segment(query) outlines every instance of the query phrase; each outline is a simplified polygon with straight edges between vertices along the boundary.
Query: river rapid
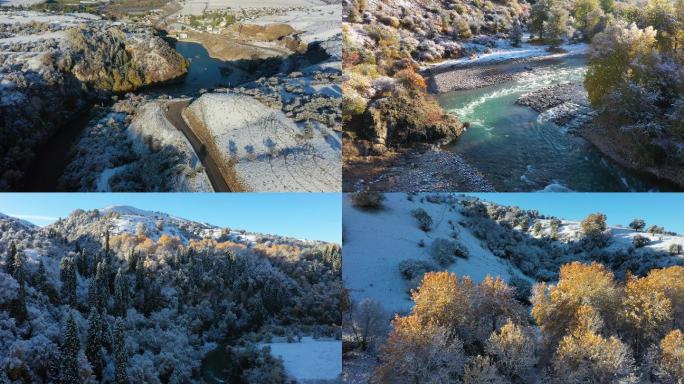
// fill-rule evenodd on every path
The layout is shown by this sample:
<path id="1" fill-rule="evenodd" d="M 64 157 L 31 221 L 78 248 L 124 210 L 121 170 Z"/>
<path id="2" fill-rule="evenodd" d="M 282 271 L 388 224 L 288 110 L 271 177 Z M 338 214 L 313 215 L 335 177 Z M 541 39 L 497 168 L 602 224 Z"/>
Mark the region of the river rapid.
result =
<path id="1" fill-rule="evenodd" d="M 544 119 L 539 113 L 528 107 L 518 105 L 514 103 L 522 94 L 556 84 L 572 82 L 582 82 L 586 72 L 586 64 L 584 56 L 572 56 L 559 60 L 555 60 L 546 66 L 537 68 L 516 80 L 478 89 L 451 92 L 439 95 L 440 104 L 447 110 L 470 124 L 470 128 L 456 141 L 445 148 L 459 154 L 482 173 L 500 191 L 642 191 L 655 190 L 659 187 L 620 167 L 605 157 L 587 141 Z"/>

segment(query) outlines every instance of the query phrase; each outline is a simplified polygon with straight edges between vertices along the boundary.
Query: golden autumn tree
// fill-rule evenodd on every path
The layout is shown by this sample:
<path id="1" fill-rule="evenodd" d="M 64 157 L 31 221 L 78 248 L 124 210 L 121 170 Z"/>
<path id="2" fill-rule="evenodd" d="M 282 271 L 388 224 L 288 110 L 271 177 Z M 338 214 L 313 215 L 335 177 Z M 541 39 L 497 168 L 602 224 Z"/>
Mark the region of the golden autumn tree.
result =
<path id="1" fill-rule="evenodd" d="M 583 305 L 576 311 L 571 331 L 561 339 L 555 353 L 553 361 L 553 373 L 554 381 L 558 383 L 578 384 L 583 383 L 637 383 L 634 361 L 629 347 L 615 337 L 605 338 L 598 333 L 603 324 L 597 311 L 589 305 Z"/>
<path id="2" fill-rule="evenodd" d="M 663 383 L 671 384 L 680 384 L 684 379 L 684 334 L 681 330 L 677 329 L 667 334 L 662 340 L 659 345 L 659 360 L 657 363 L 657 370 L 656 374 Z"/>
<path id="3" fill-rule="evenodd" d="M 601 264 L 593 263 L 589 265 L 578 262 L 574 262 L 561 266 L 557 285 L 537 284 L 534 288 L 532 298 L 532 315 L 540 327 L 547 346 L 553 349 L 570 328 L 580 307 L 584 305 L 590 305 L 604 321 L 605 327 L 614 327 L 621 302 L 621 289 L 616 283 L 612 272 Z"/>
<path id="4" fill-rule="evenodd" d="M 430 321 L 424 321 L 414 314 L 404 317 L 396 317 L 392 324 L 394 328 L 381 350 L 380 357 L 381 363 L 374 372 L 374 379 L 382 383 L 408 383 L 412 384 L 457 382 L 462 373 L 466 358 L 461 340 L 451 334 L 447 328 Z"/>

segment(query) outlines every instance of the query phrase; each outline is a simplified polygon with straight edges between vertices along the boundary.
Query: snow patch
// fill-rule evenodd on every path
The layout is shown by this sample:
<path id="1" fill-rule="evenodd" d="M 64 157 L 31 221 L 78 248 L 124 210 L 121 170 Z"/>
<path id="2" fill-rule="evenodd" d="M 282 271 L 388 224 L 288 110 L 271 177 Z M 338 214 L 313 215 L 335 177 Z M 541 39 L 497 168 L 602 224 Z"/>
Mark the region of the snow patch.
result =
<path id="1" fill-rule="evenodd" d="M 295 378 L 298 382 L 305 383 L 309 381 L 320 380 L 332 380 L 338 378 L 342 372 L 342 345 L 341 341 L 333 340 L 318 340 L 311 337 L 303 337 L 301 342 L 297 342 L 289 343 L 285 342 L 269 343 L 260 344 L 261 347 L 269 346 L 271 350 L 271 354 L 282 359 L 287 374 Z"/>

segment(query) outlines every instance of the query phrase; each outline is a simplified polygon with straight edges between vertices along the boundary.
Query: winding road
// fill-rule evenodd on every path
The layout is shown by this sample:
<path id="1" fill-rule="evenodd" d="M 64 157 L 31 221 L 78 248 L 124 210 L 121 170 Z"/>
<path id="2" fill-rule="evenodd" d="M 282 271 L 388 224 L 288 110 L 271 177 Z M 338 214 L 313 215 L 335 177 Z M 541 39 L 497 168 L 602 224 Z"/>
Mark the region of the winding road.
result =
<path id="1" fill-rule="evenodd" d="M 190 100 L 169 103 L 168 108 L 165 112 L 165 116 L 177 129 L 183 133 L 190 143 L 205 169 L 212 186 L 216 192 L 230 192 L 232 191 L 222 175 L 216 162 L 209 152 L 207 151 L 206 147 L 198 138 L 186 123 L 182 117 L 182 111 L 190 104 Z"/>

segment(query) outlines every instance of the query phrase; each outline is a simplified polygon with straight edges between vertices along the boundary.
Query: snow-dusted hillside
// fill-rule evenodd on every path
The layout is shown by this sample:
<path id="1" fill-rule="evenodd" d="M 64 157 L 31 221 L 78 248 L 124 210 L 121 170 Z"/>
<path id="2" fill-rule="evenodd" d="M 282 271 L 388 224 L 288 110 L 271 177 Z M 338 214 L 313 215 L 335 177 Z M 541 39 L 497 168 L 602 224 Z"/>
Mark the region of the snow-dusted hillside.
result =
<path id="1" fill-rule="evenodd" d="M 430 244 L 437 238 L 451 239 L 452 231 L 450 221 L 455 227 L 460 242 L 467 248 L 470 255 L 468 259 L 459 259 L 447 269 L 461 276 L 470 276 L 476 281 L 480 281 L 488 275 L 499 276 L 507 280 L 514 276 L 524 277 L 522 273 L 518 271 L 507 261 L 497 257 L 481 245 L 479 240 L 472 235 L 469 230 L 458 223 L 462 218 L 454 202 L 432 203 L 420 201 L 421 197 L 416 197 L 410 202 L 405 194 L 393 193 L 385 194 L 384 209 L 377 211 L 363 211 L 353 206 L 350 195 L 345 195 L 343 205 L 344 244 L 343 249 L 343 279 L 353 299 L 359 301 L 368 298 L 376 299 L 390 312 L 407 312 L 412 306 L 407 289 L 407 282 L 400 273 L 399 264 L 402 260 L 415 259 L 430 261 Z M 410 211 L 422 207 L 433 219 L 433 229 L 428 232 L 423 232 Z M 418 245 L 423 240 L 425 247 Z"/>
<path id="2" fill-rule="evenodd" d="M 101 209 L 77 210 L 47 227 L 40 227 L 0 214 L 0 383 L 47 383 L 72 381 L 85 383 L 114 382 L 115 377 L 124 377 L 123 382 L 170 383 L 201 383 L 206 373 L 226 382 L 255 383 L 274 379 L 284 383 L 286 375 L 308 378 L 313 371 L 300 371 L 301 365 L 292 361 L 302 354 L 297 347 L 318 345 L 315 378 L 335 378 L 341 369 L 330 365 L 340 362 L 340 322 L 340 249 L 337 245 L 223 228 L 128 206 L 112 206 Z M 260 344 L 283 337 L 302 338 L 306 342 L 295 346 L 274 344 L 273 355 Z M 209 352 L 228 350 L 216 363 L 222 368 L 214 372 L 203 364 Z M 63 346 L 74 341 L 69 350 Z M 324 337 L 330 344 L 320 344 Z"/>
<path id="3" fill-rule="evenodd" d="M 573 261 L 591 262 L 596 261 L 609 265 L 619 277 L 628 272 L 643 275 L 653 268 L 684 264 L 684 255 L 672 253 L 674 244 L 684 248 L 684 236 L 639 232 L 624 228 L 609 228 L 606 234 L 610 238 L 603 247 L 593 247 L 585 243 L 579 222 L 560 220 L 557 236 L 552 240 L 551 219 L 512 207 L 505 207 L 461 195 L 439 194 L 421 194 L 409 197 L 405 194 L 387 193 L 381 210 L 365 211 L 354 206 L 350 195 L 345 195 L 343 206 L 344 239 L 343 256 L 343 279 L 354 301 L 359 302 L 365 298 L 376 299 L 389 313 L 406 312 L 413 306 L 407 291 L 413 286 L 400 272 L 400 262 L 411 259 L 429 263 L 437 270 L 448 270 L 480 282 L 486 275 L 499 276 L 508 282 L 514 277 L 533 283 L 539 280 L 554 281 L 561 265 Z M 439 267 L 432 256 L 431 246 L 435 239 L 455 240 L 468 250 L 469 258 L 456 258 L 454 263 L 446 267 Z M 423 208 L 433 220 L 431 231 L 421 231 L 412 210 Z M 650 242 L 640 247 L 634 247 L 634 237 L 646 237 Z M 466 216 L 464 205 L 472 203 L 470 212 L 480 212 Z M 526 227 L 516 224 L 523 216 L 529 221 Z M 534 229 L 538 221 L 538 231 Z"/>

